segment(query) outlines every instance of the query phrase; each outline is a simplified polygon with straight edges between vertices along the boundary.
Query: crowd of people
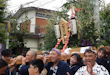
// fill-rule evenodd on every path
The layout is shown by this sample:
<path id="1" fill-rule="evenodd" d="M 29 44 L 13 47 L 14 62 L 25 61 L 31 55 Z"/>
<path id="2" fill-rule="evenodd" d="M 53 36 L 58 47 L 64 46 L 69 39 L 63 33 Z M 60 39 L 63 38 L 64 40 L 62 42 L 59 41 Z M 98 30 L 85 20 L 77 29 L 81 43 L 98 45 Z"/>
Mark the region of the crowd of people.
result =
<path id="1" fill-rule="evenodd" d="M 61 60 L 61 57 L 62 55 L 67 56 L 67 54 L 65 53 L 62 54 L 59 49 L 54 48 L 49 52 L 36 51 L 30 50 L 26 52 L 22 55 L 18 55 L 17 57 L 12 58 L 12 50 L 8 49 L 3 50 L 1 53 L 2 56 L 0 60 L 0 75 L 110 75 L 110 46 L 107 46 L 107 48 L 100 48 L 96 53 L 94 50 L 88 49 L 84 52 L 84 57 L 83 55 L 82 59 L 79 53 L 72 53 L 70 59 L 68 60 Z M 21 64 L 17 64 L 18 59 L 20 62 L 21 60 Z M 51 61 L 49 63 L 48 61 L 50 57 Z M 14 60 L 10 63 L 9 62 L 10 60 Z M 35 59 L 38 57 L 40 57 L 40 59 Z"/>

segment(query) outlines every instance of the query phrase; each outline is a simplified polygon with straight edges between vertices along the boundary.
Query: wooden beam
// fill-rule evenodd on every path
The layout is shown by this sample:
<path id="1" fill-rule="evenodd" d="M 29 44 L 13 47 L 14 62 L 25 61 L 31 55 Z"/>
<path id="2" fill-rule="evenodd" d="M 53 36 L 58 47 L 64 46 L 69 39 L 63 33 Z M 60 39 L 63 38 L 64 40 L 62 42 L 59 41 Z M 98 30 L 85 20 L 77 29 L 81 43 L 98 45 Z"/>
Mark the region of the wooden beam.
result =
<path id="1" fill-rule="evenodd" d="M 71 54 L 69 55 L 65 58 L 62 54 L 61 59 L 61 60 L 65 60 L 65 59 L 69 60 L 71 56 Z M 18 60 L 17 60 L 16 64 L 21 64 L 23 62 Z M 42 58 L 37 56 L 36 60 L 37 59 L 39 59 L 44 60 Z M 51 57 L 49 57 L 48 62 L 51 62 Z M 8 64 L 10 64 L 12 61 L 13 63 L 13 59 L 11 59 Z M 83 57 L 83 54 L 80 54 L 81 57 Z"/>
<path id="2" fill-rule="evenodd" d="M 74 48 L 68 51 L 71 53 L 76 53 L 80 54 L 81 58 L 85 55 L 82 53 L 80 53 L 80 49 L 81 47 L 77 48 Z M 63 60 L 68 59 L 66 60 L 70 59 L 71 55 L 72 54 L 68 55 L 65 59 L 63 55 L 61 55 L 61 60 Z M 99 51 L 97 50 L 103 46 L 99 46 L 98 48 L 93 47 L 93 49 L 95 52 Z M 21 64 L 23 62 L 18 60 L 17 60 L 16 64 Z M 42 59 L 43 60 L 41 57 L 37 56 L 36 60 L 37 59 Z M 13 60 L 12 58 L 9 62 L 9 65 Z M 52 61 L 51 60 L 50 56 L 48 62 Z M 107 47 L 108 46 L 103 47 L 106 49 Z"/>

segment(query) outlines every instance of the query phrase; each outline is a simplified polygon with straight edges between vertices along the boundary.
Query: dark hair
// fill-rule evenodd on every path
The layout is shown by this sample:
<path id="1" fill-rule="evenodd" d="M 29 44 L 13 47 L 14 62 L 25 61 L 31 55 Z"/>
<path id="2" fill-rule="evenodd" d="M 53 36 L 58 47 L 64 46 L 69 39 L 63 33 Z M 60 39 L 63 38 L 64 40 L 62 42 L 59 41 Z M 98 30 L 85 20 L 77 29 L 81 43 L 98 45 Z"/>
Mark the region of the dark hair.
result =
<path id="1" fill-rule="evenodd" d="M 1 54 L 2 55 L 5 57 L 7 57 L 11 55 L 12 55 L 12 50 L 8 49 L 6 49 L 2 51 Z"/>
<path id="2" fill-rule="evenodd" d="M 78 53 L 74 53 L 70 56 L 73 57 L 71 56 L 76 56 L 77 57 L 77 61 L 80 62 L 81 60 L 81 58 L 79 54 Z"/>
<path id="3" fill-rule="evenodd" d="M 26 53 L 29 51 L 23 51 L 21 55 L 24 55 L 22 56 L 26 57 Z"/>
<path id="4" fill-rule="evenodd" d="M 4 67 L 8 65 L 3 59 L 0 59 L 0 68 Z"/>
<path id="5" fill-rule="evenodd" d="M 105 48 L 101 48 L 97 51 L 101 51 L 102 50 L 106 56 L 106 49 Z"/>
<path id="6" fill-rule="evenodd" d="M 33 60 L 29 63 L 34 66 L 34 68 L 38 67 L 39 69 L 39 73 L 41 73 L 42 69 L 43 71 L 44 65 L 43 61 L 39 59 L 34 59 L 36 60 Z"/>
<path id="7" fill-rule="evenodd" d="M 87 52 L 90 53 L 92 52 L 93 53 L 96 55 L 95 51 L 94 51 L 90 49 L 86 49 L 85 53 L 84 51 L 84 56 L 86 52 L 87 54 Z"/>
<path id="8" fill-rule="evenodd" d="M 43 56 L 48 55 L 49 55 L 49 52 L 45 52 L 44 51 Z"/>

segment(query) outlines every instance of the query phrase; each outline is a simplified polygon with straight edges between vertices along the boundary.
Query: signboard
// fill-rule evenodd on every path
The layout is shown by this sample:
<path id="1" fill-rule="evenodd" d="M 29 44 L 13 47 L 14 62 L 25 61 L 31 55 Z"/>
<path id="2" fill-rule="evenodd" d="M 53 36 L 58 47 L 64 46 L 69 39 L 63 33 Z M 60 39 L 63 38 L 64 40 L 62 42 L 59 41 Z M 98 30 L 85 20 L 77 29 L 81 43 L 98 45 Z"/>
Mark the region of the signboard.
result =
<path id="1" fill-rule="evenodd" d="M 59 25 L 60 27 L 62 39 L 63 44 L 65 44 L 66 38 L 67 40 L 68 32 L 68 28 L 67 24 L 68 22 L 66 20 L 62 19 Z"/>
<path id="2" fill-rule="evenodd" d="M 0 59 L 1 57 L 1 53 L 5 48 L 5 44 L 0 44 Z"/>

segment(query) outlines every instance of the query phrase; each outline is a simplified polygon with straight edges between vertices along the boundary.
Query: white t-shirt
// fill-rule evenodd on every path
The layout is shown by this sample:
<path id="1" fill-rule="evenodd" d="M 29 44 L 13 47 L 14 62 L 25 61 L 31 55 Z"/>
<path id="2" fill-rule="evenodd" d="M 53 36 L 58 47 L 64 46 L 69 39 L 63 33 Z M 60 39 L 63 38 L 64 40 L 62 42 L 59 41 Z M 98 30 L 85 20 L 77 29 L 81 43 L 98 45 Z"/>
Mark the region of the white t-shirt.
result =
<path id="1" fill-rule="evenodd" d="M 104 67 L 102 65 L 98 65 L 96 62 L 92 69 L 95 74 L 96 75 L 109 75 L 108 70 Z M 82 66 L 82 67 L 78 69 L 78 71 L 74 74 L 77 75 L 90 75 L 87 70 L 87 66 Z"/>

